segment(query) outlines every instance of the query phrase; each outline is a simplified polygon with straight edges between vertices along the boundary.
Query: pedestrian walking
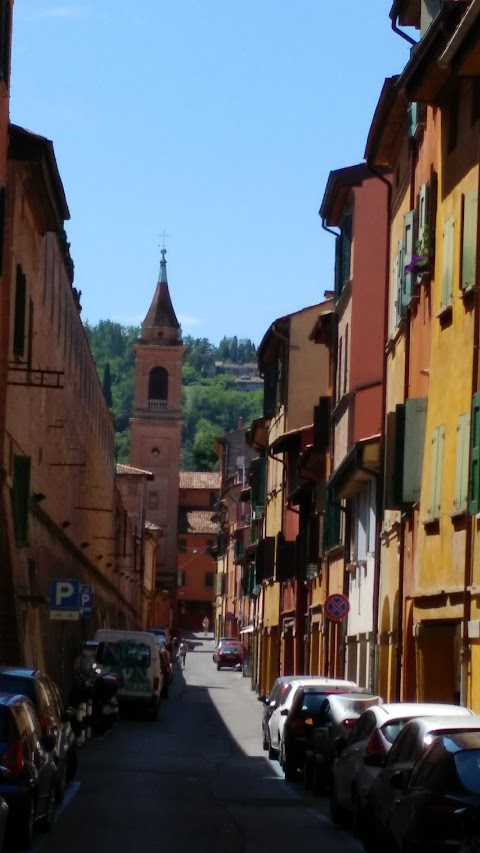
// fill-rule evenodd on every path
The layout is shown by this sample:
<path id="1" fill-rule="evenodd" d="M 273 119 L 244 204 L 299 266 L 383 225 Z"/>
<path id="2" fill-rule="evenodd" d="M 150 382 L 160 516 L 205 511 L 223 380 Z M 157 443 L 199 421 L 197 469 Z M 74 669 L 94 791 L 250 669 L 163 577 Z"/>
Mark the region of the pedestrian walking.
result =
<path id="1" fill-rule="evenodd" d="M 204 636 L 207 636 L 209 628 L 209 621 L 208 617 L 205 617 L 203 620 L 202 625 L 204 633 Z"/>
<path id="2" fill-rule="evenodd" d="M 183 669 L 185 668 L 186 658 L 188 647 L 186 641 L 182 640 L 180 643 L 178 651 L 178 657 L 181 665 Z"/>

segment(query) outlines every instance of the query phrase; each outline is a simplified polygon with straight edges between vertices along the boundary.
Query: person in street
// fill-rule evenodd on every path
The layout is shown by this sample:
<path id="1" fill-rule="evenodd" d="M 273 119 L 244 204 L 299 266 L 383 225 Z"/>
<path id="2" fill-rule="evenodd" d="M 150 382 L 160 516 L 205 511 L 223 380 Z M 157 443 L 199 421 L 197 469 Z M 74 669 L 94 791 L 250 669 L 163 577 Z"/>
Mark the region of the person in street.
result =
<path id="1" fill-rule="evenodd" d="M 204 633 L 204 636 L 207 636 L 209 628 L 209 621 L 208 617 L 205 617 L 203 620 L 202 625 Z"/>
<path id="2" fill-rule="evenodd" d="M 183 669 L 185 668 L 186 658 L 187 653 L 188 649 L 187 643 L 183 639 L 179 644 L 178 654 L 179 660 Z"/>

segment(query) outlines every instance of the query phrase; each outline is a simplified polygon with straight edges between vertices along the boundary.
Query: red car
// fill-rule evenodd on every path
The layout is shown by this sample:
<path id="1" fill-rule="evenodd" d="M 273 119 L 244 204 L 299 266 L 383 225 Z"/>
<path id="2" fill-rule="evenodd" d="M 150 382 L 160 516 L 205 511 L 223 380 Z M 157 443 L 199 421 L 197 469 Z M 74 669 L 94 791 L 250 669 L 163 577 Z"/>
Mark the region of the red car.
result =
<path id="1" fill-rule="evenodd" d="M 243 665 L 244 655 L 244 650 L 243 645 L 239 642 L 232 641 L 223 644 L 215 653 L 217 668 L 219 670 L 224 667 L 228 667 L 230 668 Z"/>

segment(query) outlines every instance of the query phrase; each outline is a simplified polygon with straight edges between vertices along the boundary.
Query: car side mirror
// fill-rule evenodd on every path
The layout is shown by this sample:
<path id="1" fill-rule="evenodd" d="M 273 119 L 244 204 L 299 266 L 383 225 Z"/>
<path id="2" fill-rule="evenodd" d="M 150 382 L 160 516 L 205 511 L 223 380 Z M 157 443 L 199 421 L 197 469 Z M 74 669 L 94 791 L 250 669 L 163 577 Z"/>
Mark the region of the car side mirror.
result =
<path id="1" fill-rule="evenodd" d="M 365 765 L 369 767 L 380 768 L 385 766 L 385 757 L 381 755 L 376 753 L 371 753 L 373 754 L 368 754 L 364 756 L 363 761 Z"/>
<path id="2" fill-rule="evenodd" d="M 257 698 L 258 701 L 262 703 L 266 703 L 267 697 L 265 694 L 260 694 Z"/>
<path id="3" fill-rule="evenodd" d="M 56 736 L 49 734 L 43 736 L 41 742 L 44 749 L 48 752 L 52 752 L 56 745 Z"/>
<path id="4" fill-rule="evenodd" d="M 341 755 L 341 754 L 345 748 L 346 744 L 346 739 L 344 736 L 340 736 L 335 739 L 335 753 L 337 756 Z"/>
<path id="5" fill-rule="evenodd" d="M 412 772 L 397 770 L 392 775 L 390 778 L 390 782 L 393 787 L 399 790 L 404 790 L 407 786 Z"/>
<path id="6" fill-rule="evenodd" d="M 280 715 L 285 717 L 288 716 L 289 711 L 287 710 L 289 709 L 284 709 L 280 711 Z"/>

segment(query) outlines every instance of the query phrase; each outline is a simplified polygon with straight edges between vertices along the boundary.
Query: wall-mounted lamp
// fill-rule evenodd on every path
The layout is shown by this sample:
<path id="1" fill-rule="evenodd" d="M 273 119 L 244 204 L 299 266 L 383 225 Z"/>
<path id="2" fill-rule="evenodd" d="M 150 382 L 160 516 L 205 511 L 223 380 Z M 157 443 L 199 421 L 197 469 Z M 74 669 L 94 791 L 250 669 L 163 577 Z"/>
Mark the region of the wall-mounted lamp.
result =
<path id="1" fill-rule="evenodd" d="M 63 521 L 60 525 L 63 529 L 69 528 L 67 527 L 71 526 L 71 522 L 67 520 Z"/>
<path id="2" fill-rule="evenodd" d="M 33 492 L 31 496 L 31 500 L 36 503 L 39 503 L 43 501 L 46 497 L 46 495 L 41 492 Z"/>

